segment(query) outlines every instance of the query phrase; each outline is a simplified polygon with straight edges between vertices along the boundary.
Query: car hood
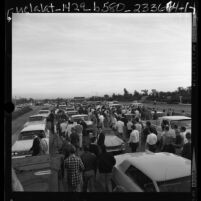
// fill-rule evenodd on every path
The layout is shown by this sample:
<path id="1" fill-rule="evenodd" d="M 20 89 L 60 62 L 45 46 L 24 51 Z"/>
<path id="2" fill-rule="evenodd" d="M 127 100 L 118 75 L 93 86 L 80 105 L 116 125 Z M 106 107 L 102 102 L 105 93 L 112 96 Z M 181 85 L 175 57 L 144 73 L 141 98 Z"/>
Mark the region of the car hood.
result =
<path id="1" fill-rule="evenodd" d="M 45 120 L 40 120 L 42 121 L 38 121 L 26 122 L 24 125 L 24 127 L 29 126 L 27 125 L 40 124 L 45 123 Z"/>
<path id="2" fill-rule="evenodd" d="M 29 140 L 18 140 L 13 144 L 12 148 L 12 152 L 18 152 L 31 150 L 29 149 L 32 147 L 33 143 L 33 139 Z M 48 143 L 49 145 L 49 140 L 50 139 L 46 138 L 45 139 Z"/>
<path id="3" fill-rule="evenodd" d="M 106 147 L 120 146 L 121 145 L 125 142 L 124 141 L 118 137 L 113 135 L 106 135 L 105 138 L 105 142 L 104 143 Z"/>
<path id="4" fill-rule="evenodd" d="M 12 152 L 16 152 L 25 151 L 29 150 L 32 146 L 33 142 L 33 139 L 29 140 L 19 140 L 14 143 L 12 147 Z"/>

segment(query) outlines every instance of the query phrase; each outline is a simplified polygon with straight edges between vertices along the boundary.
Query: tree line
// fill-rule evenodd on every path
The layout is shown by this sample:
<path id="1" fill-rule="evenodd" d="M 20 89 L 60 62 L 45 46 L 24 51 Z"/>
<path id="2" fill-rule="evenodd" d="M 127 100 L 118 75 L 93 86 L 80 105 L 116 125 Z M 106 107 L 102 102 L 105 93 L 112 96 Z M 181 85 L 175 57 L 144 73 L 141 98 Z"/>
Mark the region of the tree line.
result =
<path id="1" fill-rule="evenodd" d="M 190 87 L 183 88 L 185 87 L 179 87 L 174 91 L 170 92 L 170 91 L 165 92 L 161 91 L 158 91 L 155 89 L 150 90 L 144 89 L 140 91 L 134 90 L 131 94 L 125 87 L 123 90 L 123 94 L 116 94 L 114 93 L 111 95 L 106 94 L 102 96 L 92 96 L 88 98 L 86 98 L 86 100 L 91 101 L 115 101 L 113 100 L 120 101 L 137 101 L 150 102 L 154 101 L 161 102 L 165 102 L 171 104 L 183 103 L 187 104 L 191 104 L 191 93 L 192 89 L 190 85 Z M 39 101 L 33 99 L 34 98 L 20 98 L 18 99 L 14 99 L 12 100 L 15 105 L 19 104 L 30 103 L 30 102 L 35 103 Z M 54 100 L 55 101 L 59 103 L 64 102 L 62 103 L 67 103 L 67 99 L 65 98 L 59 98 L 59 97 L 55 99 L 46 99 L 40 100 L 41 103 L 47 103 Z"/>
<path id="2" fill-rule="evenodd" d="M 123 94 L 117 94 L 113 93 L 111 96 L 107 94 L 101 97 L 102 96 L 93 96 L 88 99 L 91 101 L 104 101 L 102 100 L 111 101 L 115 100 L 118 101 L 135 101 L 133 100 L 140 101 L 150 101 L 165 102 L 170 104 L 183 103 L 187 104 L 191 104 L 191 93 L 192 89 L 190 85 L 190 87 L 183 88 L 185 87 L 179 87 L 174 91 L 170 92 L 170 91 L 165 92 L 161 91 L 157 91 L 156 89 L 153 89 L 150 91 L 146 89 L 141 90 L 140 92 L 136 90 L 135 89 L 133 93 L 130 93 L 125 87 L 123 90 Z"/>

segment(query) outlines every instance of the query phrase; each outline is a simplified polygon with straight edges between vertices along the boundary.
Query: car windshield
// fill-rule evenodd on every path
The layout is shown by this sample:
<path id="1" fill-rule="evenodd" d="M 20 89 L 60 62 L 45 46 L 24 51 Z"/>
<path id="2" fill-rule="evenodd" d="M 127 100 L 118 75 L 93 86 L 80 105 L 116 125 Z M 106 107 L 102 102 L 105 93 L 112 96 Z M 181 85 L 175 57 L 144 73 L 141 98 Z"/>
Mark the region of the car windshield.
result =
<path id="1" fill-rule="evenodd" d="M 185 177 L 177 179 L 166 181 L 161 182 L 157 182 L 157 184 L 159 188 L 160 192 L 190 192 L 191 190 L 191 177 L 189 176 L 187 177 Z"/>
<path id="2" fill-rule="evenodd" d="M 135 167 L 131 165 L 126 171 L 125 174 L 137 185 L 144 191 L 147 192 L 155 192 L 156 190 L 154 185 L 151 179 L 145 175 L 145 174 Z"/>
<path id="3" fill-rule="evenodd" d="M 171 126 L 174 125 L 178 125 L 179 128 L 183 127 L 190 128 L 191 128 L 191 120 L 176 120 L 178 121 L 174 120 L 176 121 L 171 121 Z"/>
<path id="4" fill-rule="evenodd" d="M 74 108 L 66 108 L 66 111 L 74 111 Z"/>
<path id="5" fill-rule="evenodd" d="M 80 116 L 78 117 L 73 117 L 73 120 L 77 121 L 83 119 L 81 120 L 88 121 L 88 116 Z"/>
<path id="6" fill-rule="evenodd" d="M 66 106 L 59 106 L 60 109 L 66 109 Z"/>
<path id="7" fill-rule="evenodd" d="M 45 117 L 40 116 L 36 116 L 34 117 L 29 117 L 29 121 L 31 122 L 34 121 L 41 121 L 45 119 Z"/>
<path id="8" fill-rule="evenodd" d="M 49 113 L 49 111 L 39 111 L 39 114 L 45 114 Z"/>
<path id="9" fill-rule="evenodd" d="M 19 136 L 19 140 L 29 140 L 35 138 L 33 137 L 39 134 L 42 134 L 45 138 L 45 134 L 43 130 L 39 130 L 35 131 L 27 131 L 21 132 Z"/>

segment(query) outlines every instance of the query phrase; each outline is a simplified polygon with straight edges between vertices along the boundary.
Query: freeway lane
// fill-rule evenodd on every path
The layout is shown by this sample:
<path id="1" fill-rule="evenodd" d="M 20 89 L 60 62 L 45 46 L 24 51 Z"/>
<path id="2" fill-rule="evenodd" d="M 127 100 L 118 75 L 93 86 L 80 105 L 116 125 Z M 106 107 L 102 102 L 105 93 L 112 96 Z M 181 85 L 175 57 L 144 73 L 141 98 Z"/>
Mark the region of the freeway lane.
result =
<path id="1" fill-rule="evenodd" d="M 27 121 L 29 116 L 33 115 L 38 113 L 39 111 L 43 106 L 32 106 L 32 108 L 33 110 L 27 113 L 26 113 L 23 115 L 12 121 L 12 131 L 11 129 L 12 137 L 12 146 L 13 144 L 16 140 L 19 134 L 19 133 L 23 127 L 23 126 Z"/>

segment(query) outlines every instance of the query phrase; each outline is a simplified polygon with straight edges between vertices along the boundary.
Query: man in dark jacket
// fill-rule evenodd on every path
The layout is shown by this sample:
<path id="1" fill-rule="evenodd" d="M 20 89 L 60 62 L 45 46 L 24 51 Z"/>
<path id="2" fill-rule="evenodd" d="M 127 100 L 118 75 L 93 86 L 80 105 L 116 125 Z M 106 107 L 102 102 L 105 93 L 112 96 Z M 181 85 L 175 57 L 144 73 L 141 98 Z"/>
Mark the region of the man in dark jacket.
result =
<path id="1" fill-rule="evenodd" d="M 54 115 L 54 111 L 52 110 L 50 114 L 48 119 L 50 123 L 50 129 L 52 133 L 53 135 L 54 133 L 54 119 L 55 119 Z"/>
<path id="2" fill-rule="evenodd" d="M 83 181 L 84 179 L 83 189 L 84 193 L 85 191 L 86 193 L 88 188 L 89 192 L 94 192 L 95 178 L 95 174 L 97 166 L 97 159 L 94 153 L 89 152 L 89 148 L 86 144 L 84 147 L 84 153 L 81 155 L 81 159 L 84 165 L 85 169 L 83 173 Z"/>
<path id="3" fill-rule="evenodd" d="M 157 135 L 157 133 L 156 129 L 152 126 L 150 121 L 147 121 L 146 124 L 146 126 L 143 131 L 143 140 L 144 144 L 146 140 L 148 134 L 153 133 Z"/>
<path id="4" fill-rule="evenodd" d="M 192 160 L 191 151 L 191 135 L 188 131 L 188 133 L 186 133 L 186 139 L 189 141 L 185 144 L 184 144 L 183 148 L 182 153 L 181 155 L 186 158 Z"/>
<path id="5" fill-rule="evenodd" d="M 101 149 L 101 154 L 99 155 L 98 162 L 98 168 L 100 175 L 100 181 L 102 182 L 102 186 L 104 186 L 105 191 L 108 192 L 112 192 L 112 183 L 111 185 L 112 170 L 114 166 L 116 163 L 116 161 L 113 155 L 112 154 L 107 152 L 106 149 L 105 145 L 102 145 L 100 151 Z"/>
<path id="6" fill-rule="evenodd" d="M 101 128 L 97 128 L 99 129 L 98 132 L 98 136 L 96 137 L 98 137 L 97 141 L 97 145 L 100 146 L 104 145 L 105 138 L 105 134 L 103 132 Z"/>
<path id="7" fill-rule="evenodd" d="M 93 152 L 97 157 L 99 155 L 99 151 L 98 146 L 95 142 L 96 141 L 96 137 L 93 137 L 92 139 L 91 137 L 91 141 L 89 145 L 89 150 L 92 154 Z"/>
<path id="8" fill-rule="evenodd" d="M 71 131 L 72 129 L 72 134 L 70 136 L 70 141 L 72 145 L 76 148 L 76 155 L 78 153 L 79 147 L 79 137 L 77 133 L 76 132 L 75 128 L 73 126 L 72 128 Z"/>
<path id="9" fill-rule="evenodd" d="M 32 151 L 32 156 L 34 156 L 39 155 L 41 151 L 40 140 L 38 136 L 35 136 L 33 141 L 32 148 L 31 146 L 30 151 Z"/>

